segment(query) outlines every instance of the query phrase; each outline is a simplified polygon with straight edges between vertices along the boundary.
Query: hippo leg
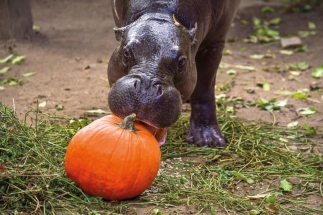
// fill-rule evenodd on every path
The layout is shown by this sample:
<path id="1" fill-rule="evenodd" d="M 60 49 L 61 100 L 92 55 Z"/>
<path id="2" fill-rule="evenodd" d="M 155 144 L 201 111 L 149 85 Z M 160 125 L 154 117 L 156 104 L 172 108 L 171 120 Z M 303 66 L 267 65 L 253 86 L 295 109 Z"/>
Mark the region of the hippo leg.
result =
<path id="1" fill-rule="evenodd" d="M 216 78 L 216 72 L 222 57 L 222 51 L 224 47 L 224 42 L 218 42 L 214 44 L 205 48 L 199 50 L 196 56 L 196 63 L 198 76 L 197 79 L 197 83 L 193 93 L 191 96 L 190 101 L 192 110 L 190 122 L 190 127 L 189 132 L 187 138 L 187 142 L 192 143 L 198 146 L 224 146 L 226 143 L 226 138 L 220 129 L 218 123 L 216 115 L 215 94 L 214 90 Z"/>

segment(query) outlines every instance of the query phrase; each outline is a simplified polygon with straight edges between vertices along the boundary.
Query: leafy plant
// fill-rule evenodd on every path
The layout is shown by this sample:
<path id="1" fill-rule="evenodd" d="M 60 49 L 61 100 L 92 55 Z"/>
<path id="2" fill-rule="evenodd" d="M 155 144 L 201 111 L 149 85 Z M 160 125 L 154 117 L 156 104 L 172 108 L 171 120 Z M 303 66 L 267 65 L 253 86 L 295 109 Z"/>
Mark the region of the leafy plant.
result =
<path id="1" fill-rule="evenodd" d="M 255 32 L 246 39 L 243 40 L 246 42 L 256 43 L 261 42 L 271 42 L 280 39 L 279 32 L 270 28 L 270 26 L 274 26 L 279 24 L 281 20 L 279 19 L 281 18 L 277 17 L 268 21 L 259 19 L 260 18 L 254 18 L 253 21 Z"/>

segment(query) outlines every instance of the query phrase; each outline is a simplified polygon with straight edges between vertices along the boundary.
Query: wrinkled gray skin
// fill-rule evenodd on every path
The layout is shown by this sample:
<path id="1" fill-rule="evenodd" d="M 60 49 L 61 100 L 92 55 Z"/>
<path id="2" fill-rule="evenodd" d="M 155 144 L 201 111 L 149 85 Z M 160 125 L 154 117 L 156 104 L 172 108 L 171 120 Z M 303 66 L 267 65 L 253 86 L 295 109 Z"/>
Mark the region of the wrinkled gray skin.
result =
<path id="1" fill-rule="evenodd" d="M 219 128 L 216 116 L 214 88 L 216 79 L 216 74 L 221 58 L 226 37 L 240 0 L 124 0 L 111 0 L 114 17 L 117 28 L 115 28 L 116 39 L 120 42 L 120 46 L 115 50 L 110 60 L 108 70 L 108 77 L 111 88 L 108 97 L 109 106 L 112 112 L 118 116 L 124 117 L 133 113 L 137 113 L 137 119 L 156 128 L 164 128 L 170 126 L 179 118 L 181 111 L 181 104 L 189 99 L 191 104 L 191 121 L 187 141 L 198 146 L 222 146 L 226 145 L 226 139 Z M 173 13 L 176 19 L 173 19 Z"/>

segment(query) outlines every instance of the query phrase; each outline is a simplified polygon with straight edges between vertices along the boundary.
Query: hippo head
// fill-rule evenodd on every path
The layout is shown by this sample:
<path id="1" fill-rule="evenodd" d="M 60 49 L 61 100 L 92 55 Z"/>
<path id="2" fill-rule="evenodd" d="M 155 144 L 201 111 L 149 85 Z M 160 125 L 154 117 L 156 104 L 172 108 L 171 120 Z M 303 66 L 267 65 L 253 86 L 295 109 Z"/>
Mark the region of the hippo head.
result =
<path id="1" fill-rule="evenodd" d="M 137 115 L 136 119 L 154 128 L 166 128 L 175 122 L 179 117 L 181 113 L 181 104 L 189 98 L 195 86 L 196 80 L 196 71 L 192 48 L 194 42 L 195 26 L 190 29 L 181 26 L 172 16 L 146 14 L 133 23 L 125 27 L 115 29 L 116 38 L 121 44 L 114 52 L 109 62 L 108 77 L 111 88 L 108 97 L 109 106 L 112 112 L 116 115 L 123 118 L 132 113 Z"/>

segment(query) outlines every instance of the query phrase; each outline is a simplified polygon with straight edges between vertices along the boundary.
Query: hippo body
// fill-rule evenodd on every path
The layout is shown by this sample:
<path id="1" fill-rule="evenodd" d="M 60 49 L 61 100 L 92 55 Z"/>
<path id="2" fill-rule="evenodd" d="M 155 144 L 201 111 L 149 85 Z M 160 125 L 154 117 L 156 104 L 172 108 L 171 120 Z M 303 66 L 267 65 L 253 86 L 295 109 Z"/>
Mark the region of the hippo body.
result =
<path id="1" fill-rule="evenodd" d="M 111 56 L 108 68 L 108 77 L 111 88 L 108 97 L 109 106 L 112 112 L 121 118 L 136 112 L 138 120 L 154 128 L 165 128 L 173 124 L 180 116 L 182 103 L 189 100 L 191 105 L 191 111 L 190 128 L 186 140 L 199 146 L 224 146 L 227 140 L 219 128 L 216 116 L 214 90 L 217 70 L 221 59 L 227 33 L 230 27 L 240 1 L 241 0 L 111 0 L 115 22 L 117 27 L 113 30 L 120 45 Z"/>

